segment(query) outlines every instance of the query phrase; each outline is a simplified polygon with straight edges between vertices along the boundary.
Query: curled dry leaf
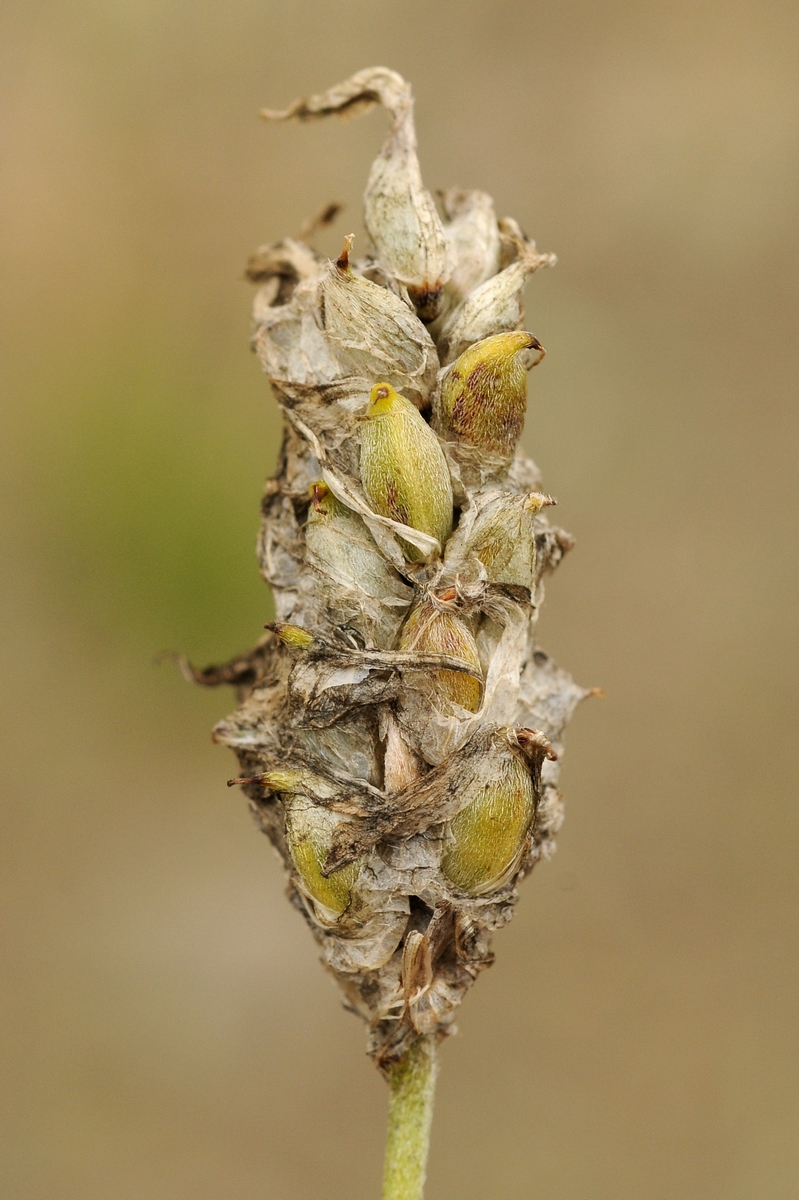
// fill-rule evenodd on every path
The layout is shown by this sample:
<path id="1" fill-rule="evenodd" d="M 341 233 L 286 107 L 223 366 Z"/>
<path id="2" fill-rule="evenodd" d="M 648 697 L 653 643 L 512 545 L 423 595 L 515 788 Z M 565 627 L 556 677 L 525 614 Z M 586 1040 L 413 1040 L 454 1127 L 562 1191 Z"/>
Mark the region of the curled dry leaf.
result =
<path id="1" fill-rule="evenodd" d="M 351 116 L 368 110 L 378 102 L 386 108 L 392 121 L 390 134 L 372 167 L 364 196 L 364 219 L 378 257 L 386 270 L 406 287 L 421 317 L 432 321 L 441 309 L 443 289 L 450 275 L 448 241 L 433 198 L 423 185 L 418 159 L 411 89 L 404 79 L 393 71 L 379 67 L 362 71 L 324 93 L 294 103 L 283 111 L 263 110 L 263 117 L 274 120 L 297 119 L 308 120 L 330 115 Z"/>

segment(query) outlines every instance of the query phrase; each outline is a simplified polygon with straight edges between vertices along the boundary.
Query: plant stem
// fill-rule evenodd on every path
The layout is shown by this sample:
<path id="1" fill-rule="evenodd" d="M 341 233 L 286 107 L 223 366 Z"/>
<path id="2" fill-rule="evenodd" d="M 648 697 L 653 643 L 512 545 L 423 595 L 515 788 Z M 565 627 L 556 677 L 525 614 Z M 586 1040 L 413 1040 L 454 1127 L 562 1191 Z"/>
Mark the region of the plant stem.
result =
<path id="1" fill-rule="evenodd" d="M 422 1200 L 426 1172 L 435 1082 L 437 1071 L 435 1035 L 427 1035 L 418 1039 L 391 1070 L 388 1133 L 384 1169 L 383 1200 Z"/>

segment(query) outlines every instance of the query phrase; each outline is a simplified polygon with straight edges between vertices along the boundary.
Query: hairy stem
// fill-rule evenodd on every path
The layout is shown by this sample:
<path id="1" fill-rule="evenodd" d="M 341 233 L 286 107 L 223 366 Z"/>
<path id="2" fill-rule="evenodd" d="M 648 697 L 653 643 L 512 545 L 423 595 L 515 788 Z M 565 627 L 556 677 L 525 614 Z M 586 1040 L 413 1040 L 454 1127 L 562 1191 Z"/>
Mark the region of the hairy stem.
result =
<path id="1" fill-rule="evenodd" d="M 414 1042 L 391 1072 L 388 1134 L 384 1169 L 383 1200 L 422 1200 L 426 1172 L 435 1083 L 437 1068 L 435 1035 L 427 1035 Z"/>

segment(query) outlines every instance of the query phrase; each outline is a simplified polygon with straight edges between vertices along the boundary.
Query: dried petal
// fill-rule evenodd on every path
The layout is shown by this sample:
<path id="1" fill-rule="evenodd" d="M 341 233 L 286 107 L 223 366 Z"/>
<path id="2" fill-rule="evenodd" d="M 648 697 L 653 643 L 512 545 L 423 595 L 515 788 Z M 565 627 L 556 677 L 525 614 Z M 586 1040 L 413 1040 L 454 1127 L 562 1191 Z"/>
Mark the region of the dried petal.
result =
<path id="1" fill-rule="evenodd" d="M 386 648 L 393 644 L 401 621 L 412 597 L 411 591 L 381 553 L 361 517 L 345 507 L 334 495 L 323 481 L 318 481 L 311 486 L 311 505 L 305 529 L 306 560 L 325 576 L 339 621 L 358 629 L 377 645 Z"/>

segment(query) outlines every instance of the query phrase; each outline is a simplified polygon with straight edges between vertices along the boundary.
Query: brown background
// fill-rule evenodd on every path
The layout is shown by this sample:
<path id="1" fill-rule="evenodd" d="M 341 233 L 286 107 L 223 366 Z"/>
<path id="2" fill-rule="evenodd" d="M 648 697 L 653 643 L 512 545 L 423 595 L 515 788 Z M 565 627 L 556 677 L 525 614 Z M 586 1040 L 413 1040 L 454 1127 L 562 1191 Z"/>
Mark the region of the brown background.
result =
<path id="1" fill-rule="evenodd" d="M 348 206 L 325 250 L 360 225 L 359 194 L 386 127 L 381 113 L 354 122 L 266 128 L 254 115 L 382 61 L 415 83 L 422 164 L 428 186 L 483 186 L 561 262 L 529 284 L 529 323 L 550 353 L 533 378 L 526 441 L 579 544 L 549 588 L 541 641 L 583 683 L 608 689 L 575 716 L 565 768 L 567 819 L 556 860 L 534 873 L 513 926 L 498 938 L 498 961 L 463 1007 L 459 1036 L 444 1048 L 429 1184 L 429 1200 L 786 1200 L 799 1196 L 797 983 L 796 572 L 799 11 L 793 3 L 507 2 L 211 3 L 206 0 L 7 0 L 0 21 L 4 363 L 2 465 L 4 823 L 2 1200 L 303 1200 L 310 1196 L 363 1200 L 378 1195 L 386 1088 L 363 1054 L 363 1029 L 341 1007 L 299 919 L 285 904 L 277 862 L 225 781 L 235 764 L 207 735 L 233 698 L 191 690 L 152 654 L 176 646 L 203 663 L 249 646 L 270 612 L 253 554 L 260 486 L 275 460 L 277 411 L 247 345 L 250 288 L 239 280 L 247 254 L 336 198 Z"/>

